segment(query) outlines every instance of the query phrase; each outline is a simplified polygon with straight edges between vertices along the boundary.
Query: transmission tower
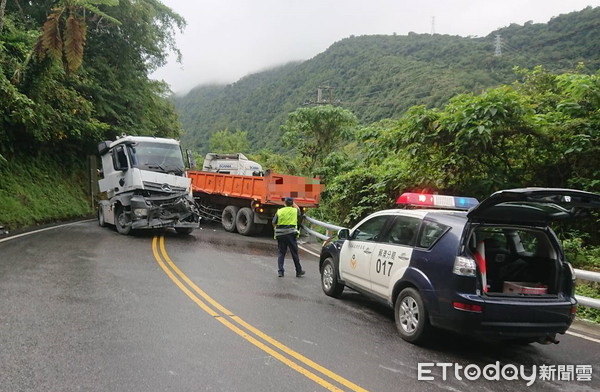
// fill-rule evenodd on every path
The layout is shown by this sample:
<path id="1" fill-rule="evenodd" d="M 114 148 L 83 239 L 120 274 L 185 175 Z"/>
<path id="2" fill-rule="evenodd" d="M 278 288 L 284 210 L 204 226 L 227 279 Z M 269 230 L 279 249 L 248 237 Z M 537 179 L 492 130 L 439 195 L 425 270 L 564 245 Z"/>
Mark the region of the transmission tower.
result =
<path id="1" fill-rule="evenodd" d="M 333 87 L 329 86 L 319 86 L 317 90 L 317 104 L 333 104 Z M 328 93 L 328 99 L 326 100 L 323 99 L 323 91 L 329 92 Z"/>
<path id="2" fill-rule="evenodd" d="M 435 33 L 435 18 L 436 17 L 432 16 L 431 21 L 431 35 L 434 35 Z"/>
<path id="3" fill-rule="evenodd" d="M 501 57 L 502 55 L 502 40 L 501 35 L 497 34 L 495 40 L 495 51 L 494 55 L 497 57 Z"/>

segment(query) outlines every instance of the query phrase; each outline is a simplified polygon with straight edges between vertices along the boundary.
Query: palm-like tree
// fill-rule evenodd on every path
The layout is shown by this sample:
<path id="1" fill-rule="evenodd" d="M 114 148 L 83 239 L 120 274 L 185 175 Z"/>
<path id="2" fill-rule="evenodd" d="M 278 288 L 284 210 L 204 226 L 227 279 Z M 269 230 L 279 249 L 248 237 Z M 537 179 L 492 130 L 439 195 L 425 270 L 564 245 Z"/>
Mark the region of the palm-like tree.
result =
<path id="1" fill-rule="evenodd" d="M 82 64 L 87 30 L 86 19 L 86 12 L 90 12 L 94 15 L 120 25 L 119 21 L 98 9 L 98 5 L 115 6 L 119 5 L 119 0 L 60 0 L 52 10 L 43 26 L 34 50 L 39 58 L 49 57 L 62 64 L 68 77 L 71 72 L 75 72 Z"/>

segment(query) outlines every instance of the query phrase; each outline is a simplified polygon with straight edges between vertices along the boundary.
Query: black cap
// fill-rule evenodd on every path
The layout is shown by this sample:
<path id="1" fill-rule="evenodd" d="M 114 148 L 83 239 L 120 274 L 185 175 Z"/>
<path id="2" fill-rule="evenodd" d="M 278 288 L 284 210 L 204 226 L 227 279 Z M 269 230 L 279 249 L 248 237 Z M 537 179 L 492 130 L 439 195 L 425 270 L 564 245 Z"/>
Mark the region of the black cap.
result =
<path id="1" fill-rule="evenodd" d="M 286 205 L 292 205 L 294 201 L 294 199 L 290 197 L 285 197 L 284 201 Z"/>

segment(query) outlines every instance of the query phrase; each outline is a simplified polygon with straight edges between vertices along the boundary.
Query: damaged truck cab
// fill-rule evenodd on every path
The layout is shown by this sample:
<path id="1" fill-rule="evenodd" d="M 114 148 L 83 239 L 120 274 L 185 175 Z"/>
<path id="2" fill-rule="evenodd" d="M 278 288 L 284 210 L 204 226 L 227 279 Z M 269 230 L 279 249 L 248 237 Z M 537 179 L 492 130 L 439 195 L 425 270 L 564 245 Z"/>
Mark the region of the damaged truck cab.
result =
<path id="1" fill-rule="evenodd" d="M 98 213 L 99 226 L 114 225 L 119 233 L 127 235 L 131 230 L 157 228 L 174 228 L 178 234 L 188 234 L 198 227 L 200 219 L 191 194 L 191 181 L 187 177 L 182 153 L 179 142 L 173 139 L 135 136 L 125 136 L 113 141 L 106 141 L 99 144 L 98 149 L 102 162 L 103 178 L 99 180 L 99 190 L 106 193 L 107 199 L 99 200 Z"/>

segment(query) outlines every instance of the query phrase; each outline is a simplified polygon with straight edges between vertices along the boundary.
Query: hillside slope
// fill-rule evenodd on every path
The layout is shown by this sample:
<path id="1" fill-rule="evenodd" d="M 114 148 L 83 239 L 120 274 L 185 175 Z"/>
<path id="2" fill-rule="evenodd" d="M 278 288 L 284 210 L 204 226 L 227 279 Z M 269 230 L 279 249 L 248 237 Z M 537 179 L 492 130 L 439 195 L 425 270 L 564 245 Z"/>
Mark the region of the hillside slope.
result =
<path id="1" fill-rule="evenodd" d="M 469 92 L 478 93 L 486 88 L 516 80 L 517 76 L 513 71 L 513 66 L 528 67 L 542 65 L 552 71 L 571 71 L 582 61 L 591 72 L 600 68 L 600 8 L 589 7 L 581 11 L 559 16 L 544 24 L 513 25 L 497 30 L 486 37 L 478 38 L 410 33 L 406 36 L 368 36 L 350 37 L 335 43 L 324 52 L 307 61 L 289 64 L 267 71 L 247 76 L 228 86 L 199 86 L 185 96 L 176 98 L 176 105 L 184 130 L 182 140 L 202 153 L 207 152 L 209 136 L 213 133 L 223 129 L 247 131 L 252 148 L 256 150 L 266 147 L 280 152 L 280 128 L 289 113 L 299 107 L 316 101 L 318 87 L 331 87 L 333 101 L 353 111 L 363 123 L 397 117 L 411 106 L 421 104 L 431 107 L 443 106 L 454 94 Z M 498 33 L 502 38 L 502 56 L 495 56 L 495 38 Z M 323 90 L 323 99 L 329 99 L 329 90 Z"/>

